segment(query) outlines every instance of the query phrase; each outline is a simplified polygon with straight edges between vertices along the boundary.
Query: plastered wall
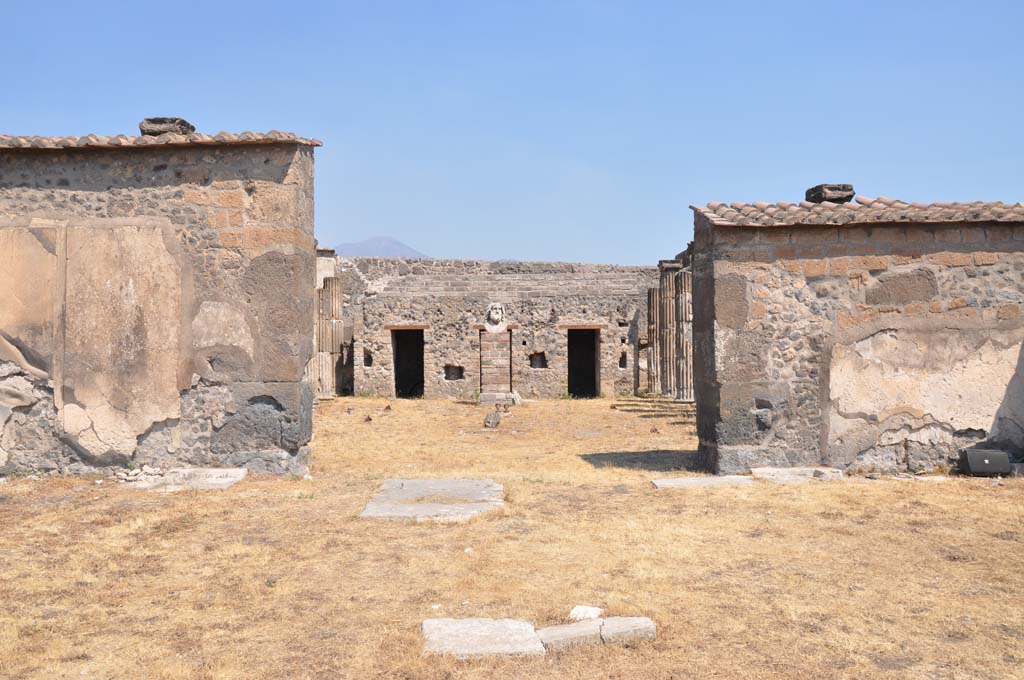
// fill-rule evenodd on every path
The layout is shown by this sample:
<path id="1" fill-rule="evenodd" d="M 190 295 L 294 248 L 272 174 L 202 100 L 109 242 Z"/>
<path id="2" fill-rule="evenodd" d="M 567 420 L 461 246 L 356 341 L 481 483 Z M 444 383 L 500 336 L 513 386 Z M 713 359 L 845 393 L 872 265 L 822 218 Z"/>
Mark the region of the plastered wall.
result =
<path id="1" fill-rule="evenodd" d="M 313 241 L 312 148 L 303 144 L 159 145 L 128 149 L 0 150 L 0 471 L 87 473 L 140 464 L 239 466 L 274 473 L 301 473 L 308 468 L 312 394 L 301 378 L 312 346 L 314 267 Z"/>

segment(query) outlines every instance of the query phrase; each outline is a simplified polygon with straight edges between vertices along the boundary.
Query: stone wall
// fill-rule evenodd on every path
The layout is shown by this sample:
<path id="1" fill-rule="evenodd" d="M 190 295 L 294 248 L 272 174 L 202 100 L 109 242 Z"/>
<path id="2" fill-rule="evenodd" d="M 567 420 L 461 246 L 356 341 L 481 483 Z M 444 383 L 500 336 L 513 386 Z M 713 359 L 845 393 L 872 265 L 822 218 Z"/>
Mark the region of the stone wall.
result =
<path id="1" fill-rule="evenodd" d="M 301 380 L 312 346 L 314 265 L 313 244 L 313 155 L 310 143 L 264 141 L 260 143 L 155 143 L 127 148 L 0 148 L 0 471 L 87 473 L 124 465 L 245 466 L 257 471 L 300 474 L 308 467 L 312 392 Z"/>
<path id="2" fill-rule="evenodd" d="M 561 263 L 532 263 L 418 259 L 336 258 L 334 272 L 346 294 L 346 324 L 352 326 L 354 342 L 354 390 L 356 394 L 394 395 L 394 381 L 391 330 L 406 328 L 424 328 L 425 353 L 424 396 L 477 399 L 481 388 L 480 338 L 489 304 L 502 303 L 511 335 L 512 388 L 525 398 L 556 398 L 567 393 L 567 332 L 569 328 L 594 328 L 600 333 L 600 391 L 605 395 L 636 392 L 638 384 L 646 384 L 646 359 L 639 347 L 646 342 L 646 289 L 657 282 L 657 268 Z"/>
<path id="3" fill-rule="evenodd" d="M 1009 223 L 977 222 L 767 226 L 722 226 L 696 208 L 693 263 L 695 368 L 700 448 L 711 468 L 726 474 L 761 466 L 833 465 L 861 472 L 928 471 L 951 465 L 960 447 L 982 442 L 1020 453 L 1024 447 L 1024 225 Z M 778 214 L 795 209 L 779 203 Z M 747 214 L 758 215 L 754 208 L 740 207 Z"/>

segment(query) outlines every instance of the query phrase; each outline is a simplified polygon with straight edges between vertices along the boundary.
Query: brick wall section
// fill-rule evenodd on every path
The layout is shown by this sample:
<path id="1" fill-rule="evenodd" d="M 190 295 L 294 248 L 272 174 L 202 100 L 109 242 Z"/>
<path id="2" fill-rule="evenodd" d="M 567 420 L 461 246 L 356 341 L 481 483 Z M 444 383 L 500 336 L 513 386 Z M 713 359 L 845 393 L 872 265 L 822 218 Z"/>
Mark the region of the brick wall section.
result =
<path id="1" fill-rule="evenodd" d="M 646 385 L 646 357 L 639 356 L 641 339 L 646 342 L 646 289 L 657 284 L 657 268 L 565 263 L 531 263 L 417 259 L 337 258 L 336 274 L 347 290 L 355 340 L 355 390 L 357 394 L 394 395 L 389 329 L 394 327 L 425 326 L 425 394 L 429 397 L 476 399 L 480 390 L 480 332 L 490 302 L 503 303 L 512 335 L 512 387 L 526 398 L 556 398 L 567 392 L 567 328 L 573 326 L 599 327 L 601 336 L 601 388 L 607 397 L 617 393 L 634 393 L 639 380 Z M 444 365 L 463 366 L 463 380 L 445 380 Z M 531 368 L 530 355 L 544 352 L 547 368 Z M 626 367 L 620 367 L 621 355 L 626 354 Z M 644 369 L 638 372 L 638 356 Z"/>
<path id="2" fill-rule="evenodd" d="M 0 333 L 22 347 L 58 385 L 54 395 L 37 385 L 30 398 L 36 401 L 9 414 L 0 409 L 0 468 L 84 473 L 112 464 L 247 466 L 257 471 L 301 473 L 308 466 L 312 394 L 301 378 L 311 352 L 314 271 L 313 234 L 313 148 L 304 144 L 272 143 L 153 145 L 124 148 L 0 150 L 0 239 L 22 244 L 19 258 L 35 251 L 32 241 L 20 240 L 19 233 L 38 234 L 43 272 L 18 274 L 5 286 L 35 285 L 40 302 L 28 308 L 9 298 L 0 301 Z M 51 268 L 68 286 L 66 293 L 46 284 Z M 55 317 L 58 331 L 27 335 L 25 329 L 49 327 Z M 118 350 L 107 358 L 101 345 L 109 334 Z M 88 363 L 98 356 L 108 363 L 100 369 Z"/>
<path id="3" fill-rule="evenodd" d="M 1024 336 L 1024 226 L 1015 223 L 889 224 L 850 226 L 736 227 L 713 225 L 699 210 L 695 216 L 694 305 L 695 382 L 701 450 L 709 466 L 720 472 L 744 471 L 756 466 L 829 464 L 857 471 L 931 470 L 950 465 L 959 447 L 979 442 L 1019 451 L 1024 444 L 1024 370 L 1020 353 Z"/>
<path id="4" fill-rule="evenodd" d="M 492 332 L 480 331 L 481 400 L 492 403 L 500 401 L 512 391 L 511 372 L 511 331 L 499 332 Z"/>

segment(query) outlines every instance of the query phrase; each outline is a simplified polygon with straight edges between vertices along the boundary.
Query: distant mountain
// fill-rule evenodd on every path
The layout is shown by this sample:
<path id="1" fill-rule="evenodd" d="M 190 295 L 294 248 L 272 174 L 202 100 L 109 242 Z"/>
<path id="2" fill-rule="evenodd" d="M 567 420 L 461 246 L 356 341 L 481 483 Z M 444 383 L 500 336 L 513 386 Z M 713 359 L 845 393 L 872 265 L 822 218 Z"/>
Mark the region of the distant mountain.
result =
<path id="1" fill-rule="evenodd" d="M 372 237 L 359 242 L 339 244 L 335 248 L 337 255 L 348 257 L 374 257 L 397 258 L 424 258 L 428 256 L 397 240 L 386 236 Z"/>

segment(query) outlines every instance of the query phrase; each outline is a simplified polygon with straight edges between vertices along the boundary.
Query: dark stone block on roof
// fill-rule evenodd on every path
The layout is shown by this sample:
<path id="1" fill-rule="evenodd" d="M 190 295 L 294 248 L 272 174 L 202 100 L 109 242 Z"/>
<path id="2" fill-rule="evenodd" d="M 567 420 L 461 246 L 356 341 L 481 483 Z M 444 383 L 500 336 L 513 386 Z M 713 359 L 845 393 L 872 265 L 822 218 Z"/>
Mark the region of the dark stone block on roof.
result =
<path id="1" fill-rule="evenodd" d="M 852 185 L 848 184 L 821 184 L 808 189 L 805 193 L 805 198 L 808 202 L 815 203 L 829 202 L 839 204 L 850 202 L 854 196 L 854 189 Z"/>
<path id="2" fill-rule="evenodd" d="M 174 117 L 152 117 L 143 119 L 139 125 L 140 132 L 144 136 L 158 136 L 162 134 L 169 133 L 185 135 L 191 134 L 195 132 L 195 126 L 182 118 Z"/>

